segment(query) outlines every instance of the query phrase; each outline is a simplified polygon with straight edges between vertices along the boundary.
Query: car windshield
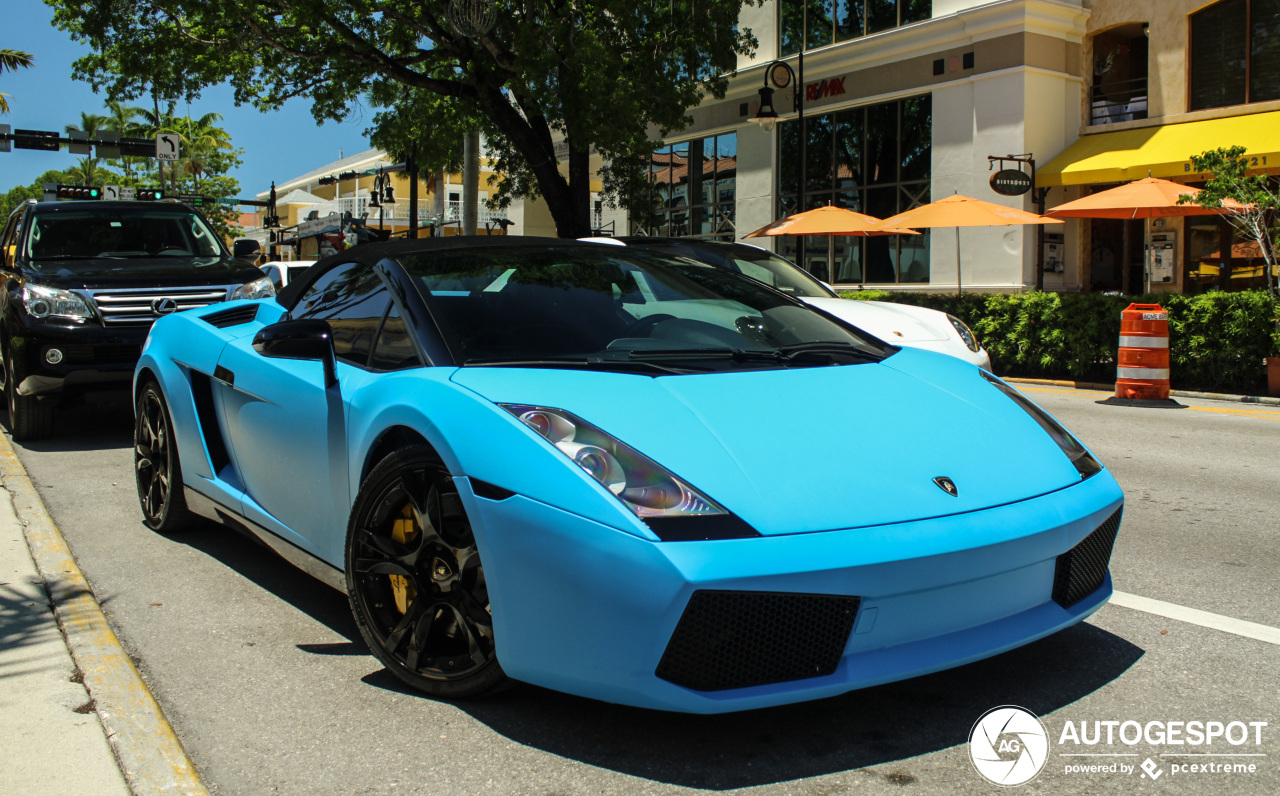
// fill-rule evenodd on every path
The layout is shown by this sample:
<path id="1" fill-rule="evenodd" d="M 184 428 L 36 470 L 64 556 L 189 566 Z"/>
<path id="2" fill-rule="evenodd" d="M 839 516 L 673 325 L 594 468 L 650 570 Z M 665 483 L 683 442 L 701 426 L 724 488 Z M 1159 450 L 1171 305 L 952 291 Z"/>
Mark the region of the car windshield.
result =
<path id="1" fill-rule="evenodd" d="M 141 206 L 133 208 L 114 206 L 77 207 L 74 211 L 60 208 L 36 214 L 26 244 L 31 261 L 77 260 L 107 258 L 123 259 L 161 257 L 222 257 L 223 251 L 215 233 L 197 214 L 179 205 L 168 207 Z"/>
<path id="2" fill-rule="evenodd" d="M 613 246 L 479 247 L 403 255 L 398 261 L 420 284 L 425 301 L 459 364 L 476 365 L 597 367 L 660 373 L 845 364 L 880 360 L 893 349 L 748 278 L 701 263 Z"/>
<path id="3" fill-rule="evenodd" d="M 743 274 L 758 280 L 792 296 L 804 298 L 830 298 L 834 295 L 817 280 L 785 259 L 769 252 L 761 251 L 757 254 L 745 254 L 740 251 L 736 251 L 728 256 L 732 268 Z"/>

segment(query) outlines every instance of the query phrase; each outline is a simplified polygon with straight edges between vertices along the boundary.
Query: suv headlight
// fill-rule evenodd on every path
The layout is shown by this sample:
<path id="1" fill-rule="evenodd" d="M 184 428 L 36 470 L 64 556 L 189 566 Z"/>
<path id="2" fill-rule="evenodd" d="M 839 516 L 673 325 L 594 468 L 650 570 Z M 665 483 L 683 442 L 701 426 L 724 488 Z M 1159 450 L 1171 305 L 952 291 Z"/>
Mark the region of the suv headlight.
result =
<path id="1" fill-rule="evenodd" d="M 947 314 L 947 318 L 955 329 L 967 347 L 975 353 L 979 351 L 981 347 L 974 332 L 964 321 L 953 315 Z"/>
<path id="2" fill-rule="evenodd" d="M 276 295 L 276 290 L 269 277 L 265 276 L 242 285 L 233 291 L 229 300 L 270 298 Z"/>
<path id="3" fill-rule="evenodd" d="M 499 404 L 505 409 L 547 440 L 612 493 L 664 541 L 702 540 L 754 537 L 760 535 L 753 528 L 659 465 L 625 444 L 579 418 L 562 410 L 521 404 Z"/>
<path id="4" fill-rule="evenodd" d="M 30 284 L 25 284 L 22 289 L 22 300 L 27 313 L 34 318 L 41 319 L 52 317 L 69 318 L 79 320 L 89 320 L 93 318 L 92 310 L 82 296 L 70 291 Z"/>

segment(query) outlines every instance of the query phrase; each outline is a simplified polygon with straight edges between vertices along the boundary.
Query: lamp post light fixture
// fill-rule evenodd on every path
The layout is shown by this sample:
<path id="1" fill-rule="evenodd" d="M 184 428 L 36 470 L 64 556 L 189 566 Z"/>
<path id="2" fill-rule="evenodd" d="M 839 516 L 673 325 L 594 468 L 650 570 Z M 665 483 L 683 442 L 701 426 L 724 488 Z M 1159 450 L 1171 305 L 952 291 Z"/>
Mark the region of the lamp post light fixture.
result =
<path id="1" fill-rule="evenodd" d="M 767 133 L 772 133 L 781 117 L 774 106 L 773 99 L 775 89 L 784 89 L 793 84 L 793 108 L 799 128 L 798 135 L 799 139 L 796 196 L 796 213 L 806 210 L 804 200 L 806 177 L 806 150 L 807 136 L 804 123 L 803 45 L 797 56 L 795 70 L 785 60 L 775 60 L 766 66 L 764 74 L 764 84 L 759 90 L 759 107 L 756 114 L 750 121 L 757 123 Z M 797 260 L 804 269 L 804 242 L 802 238 L 797 241 L 798 253 Z"/>

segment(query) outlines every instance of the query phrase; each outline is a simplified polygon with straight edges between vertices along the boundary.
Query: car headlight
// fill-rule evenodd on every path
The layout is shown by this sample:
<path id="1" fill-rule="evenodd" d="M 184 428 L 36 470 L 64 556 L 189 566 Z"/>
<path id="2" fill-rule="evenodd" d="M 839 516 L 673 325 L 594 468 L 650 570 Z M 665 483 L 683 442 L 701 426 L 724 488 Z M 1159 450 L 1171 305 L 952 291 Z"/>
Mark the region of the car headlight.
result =
<path id="1" fill-rule="evenodd" d="M 625 444 L 583 420 L 563 410 L 522 404 L 499 404 L 505 409 L 548 441 L 602 485 L 665 541 L 741 538 L 759 535 L 754 529 L 664 468 Z"/>
<path id="2" fill-rule="evenodd" d="M 93 313 L 85 299 L 74 292 L 30 284 L 25 284 L 22 289 L 22 300 L 27 313 L 38 320 L 50 317 L 70 318 L 80 320 L 92 319 Z"/>
<path id="3" fill-rule="evenodd" d="M 975 353 L 979 351 L 981 347 L 974 332 L 964 321 L 953 315 L 947 314 L 947 318 L 955 329 L 967 347 Z"/>
<path id="4" fill-rule="evenodd" d="M 1073 435 L 1041 408 L 1016 390 L 986 371 L 980 371 L 983 377 L 990 383 L 1005 394 L 1032 417 L 1049 435 L 1070 460 L 1080 474 L 1083 481 L 1104 468 Z"/>
<path id="5" fill-rule="evenodd" d="M 235 289 L 231 296 L 231 300 L 269 298 L 276 295 L 276 290 L 270 278 L 265 276 L 242 285 Z"/>

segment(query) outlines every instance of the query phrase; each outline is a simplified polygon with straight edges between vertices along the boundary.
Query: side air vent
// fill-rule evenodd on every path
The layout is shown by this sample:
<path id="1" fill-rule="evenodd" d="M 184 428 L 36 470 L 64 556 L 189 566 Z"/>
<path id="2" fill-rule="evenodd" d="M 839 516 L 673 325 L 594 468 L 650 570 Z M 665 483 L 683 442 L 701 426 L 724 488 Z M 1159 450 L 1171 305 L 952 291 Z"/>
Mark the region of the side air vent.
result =
<path id="1" fill-rule="evenodd" d="M 201 316 L 204 321 L 218 328 L 226 328 L 248 323 L 255 319 L 259 308 L 259 304 L 247 304 L 214 312 Z"/>
<path id="2" fill-rule="evenodd" d="M 192 394 L 196 408 L 200 430 L 204 439 L 213 473 L 217 476 L 230 462 L 230 456 L 223 440 L 220 425 L 218 421 L 212 393 L 212 381 L 207 374 L 192 370 L 190 374 Z"/>
<path id="3" fill-rule="evenodd" d="M 1052 599 L 1064 608 L 1071 607 L 1099 589 L 1105 580 L 1113 547 L 1120 524 L 1122 508 L 1117 510 L 1109 518 L 1077 545 L 1057 558 Z"/>
<path id="4" fill-rule="evenodd" d="M 857 613 L 860 597 L 787 593 L 698 590 L 692 595 L 655 672 L 658 678 L 698 691 L 726 690 L 831 675 L 839 664 Z"/>

